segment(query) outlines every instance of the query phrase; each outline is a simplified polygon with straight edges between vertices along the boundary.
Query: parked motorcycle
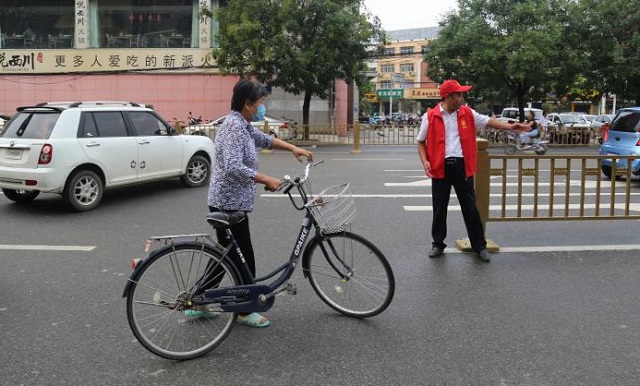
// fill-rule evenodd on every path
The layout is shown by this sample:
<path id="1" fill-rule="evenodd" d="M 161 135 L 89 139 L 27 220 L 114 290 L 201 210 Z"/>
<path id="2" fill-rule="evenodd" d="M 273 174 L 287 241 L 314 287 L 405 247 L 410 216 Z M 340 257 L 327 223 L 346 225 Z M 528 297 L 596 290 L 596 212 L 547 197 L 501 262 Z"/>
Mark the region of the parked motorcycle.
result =
<path id="1" fill-rule="evenodd" d="M 528 152 L 534 152 L 539 155 L 543 155 L 547 152 L 548 148 L 547 147 L 548 141 L 544 140 L 536 140 L 534 139 L 530 142 L 522 142 L 521 138 L 519 133 L 509 131 L 507 134 L 507 146 L 505 149 L 505 153 L 511 155 L 517 151 Z"/>
<path id="2" fill-rule="evenodd" d="M 191 111 L 189 111 L 188 121 L 190 126 L 202 124 L 202 116 L 197 117 L 196 119 L 195 115 L 194 117 Z"/>

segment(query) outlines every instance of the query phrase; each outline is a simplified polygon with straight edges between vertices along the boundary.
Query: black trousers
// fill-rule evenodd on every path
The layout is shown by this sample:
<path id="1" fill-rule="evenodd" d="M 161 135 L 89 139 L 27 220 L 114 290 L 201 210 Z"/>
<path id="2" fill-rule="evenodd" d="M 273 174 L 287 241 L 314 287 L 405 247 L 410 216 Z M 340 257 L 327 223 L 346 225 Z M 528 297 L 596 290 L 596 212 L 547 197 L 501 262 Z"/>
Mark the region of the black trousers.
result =
<path id="1" fill-rule="evenodd" d="M 432 230 L 431 230 L 433 241 L 432 246 L 445 249 L 446 245 L 444 241 L 447 235 L 447 218 L 448 206 L 452 187 L 454 188 L 460 205 L 467 232 L 472 248 L 475 252 L 479 252 L 486 248 L 486 242 L 483 224 L 476 205 L 476 200 L 473 177 L 466 177 L 465 173 L 464 158 L 447 158 L 445 161 L 445 177 L 442 179 L 432 179 L 432 195 L 433 215 Z"/>
<path id="2" fill-rule="evenodd" d="M 250 233 L 249 221 L 248 214 L 246 219 L 230 228 L 237 242 L 249 269 L 254 278 L 256 274 L 256 268 L 254 252 L 252 245 Z M 243 283 L 249 283 L 250 279 L 245 274 L 242 268 L 242 264 L 238 255 L 235 251 L 231 251 L 230 256 L 231 260 L 236 264 L 242 277 Z M 216 228 L 216 233 L 218 241 L 222 246 L 226 247 L 229 243 L 224 229 Z M 217 212 L 221 210 L 213 207 L 208 207 L 213 212 Z M 211 287 L 215 287 L 218 283 L 214 283 Z"/>

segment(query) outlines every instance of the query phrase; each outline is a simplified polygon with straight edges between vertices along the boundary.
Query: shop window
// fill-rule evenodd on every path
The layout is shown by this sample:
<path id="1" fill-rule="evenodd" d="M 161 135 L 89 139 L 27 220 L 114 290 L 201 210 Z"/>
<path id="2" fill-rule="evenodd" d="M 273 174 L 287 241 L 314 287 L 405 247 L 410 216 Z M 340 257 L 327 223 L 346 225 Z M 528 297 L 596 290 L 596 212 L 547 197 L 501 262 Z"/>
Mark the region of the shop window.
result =
<path id="1" fill-rule="evenodd" d="M 73 46 L 75 0 L 0 0 L 0 48 L 9 49 L 69 48 Z"/>
<path id="2" fill-rule="evenodd" d="M 192 31 L 198 31 L 198 24 L 199 20 L 197 14 L 198 2 L 193 0 L 98 0 L 92 2 L 91 13 L 97 15 L 98 24 L 92 26 L 93 34 L 99 36 L 99 46 L 113 48 L 145 47 L 162 48 L 174 48 L 197 47 L 197 35 L 193 44 L 192 39 Z"/>

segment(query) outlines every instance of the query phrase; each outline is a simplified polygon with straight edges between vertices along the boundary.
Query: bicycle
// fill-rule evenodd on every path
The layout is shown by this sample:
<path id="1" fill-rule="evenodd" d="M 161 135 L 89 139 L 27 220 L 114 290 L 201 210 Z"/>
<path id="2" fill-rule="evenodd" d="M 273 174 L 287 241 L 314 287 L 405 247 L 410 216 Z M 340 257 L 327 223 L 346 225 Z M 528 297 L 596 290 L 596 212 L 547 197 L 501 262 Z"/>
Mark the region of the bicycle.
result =
<path id="1" fill-rule="evenodd" d="M 307 162 L 302 175 L 295 178 L 285 176 L 279 190 L 288 195 L 294 209 L 306 212 L 288 261 L 266 275 L 253 278 L 229 227 L 245 219 L 245 212 L 214 212 L 207 215 L 206 221 L 215 228 L 224 228 L 229 244 L 224 248 L 214 240 L 215 236 L 207 234 L 180 235 L 151 237 L 145 244 L 146 257 L 132 260 L 133 271 L 122 294 L 127 300 L 127 316 L 130 327 L 137 340 L 148 350 L 157 355 L 168 359 L 185 360 L 202 356 L 212 350 L 227 338 L 235 324 L 238 313 L 264 312 L 271 308 L 277 294 L 286 293 L 296 295 L 296 286 L 289 282 L 301 258 L 303 274 L 322 301 L 339 313 L 356 318 L 368 318 L 383 312 L 392 301 L 395 289 L 395 281 L 391 267 L 382 252 L 368 240 L 350 231 L 350 224 L 356 213 L 348 183 L 331 187 L 312 197 L 308 181 L 309 171 L 314 164 Z M 242 265 L 238 268 L 229 257 L 233 250 L 240 258 Z M 240 269 L 253 281 L 243 284 Z M 149 251 L 154 243 L 163 245 Z M 295 188 L 298 192 L 297 197 L 290 192 Z"/>

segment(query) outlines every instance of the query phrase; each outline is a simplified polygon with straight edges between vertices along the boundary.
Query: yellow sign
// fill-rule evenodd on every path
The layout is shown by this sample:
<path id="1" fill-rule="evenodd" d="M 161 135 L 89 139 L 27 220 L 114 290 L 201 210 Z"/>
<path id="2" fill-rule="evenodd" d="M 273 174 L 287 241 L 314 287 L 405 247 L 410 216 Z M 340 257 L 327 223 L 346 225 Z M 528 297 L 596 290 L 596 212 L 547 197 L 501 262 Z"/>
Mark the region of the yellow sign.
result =
<path id="1" fill-rule="evenodd" d="M 211 54 L 211 49 L 174 48 L 168 49 L 144 49 L 98 49 L 10 50 L 0 50 L 0 74 L 42 74 L 88 72 L 108 72 L 154 70 L 191 70 L 195 71 L 210 70 L 218 66 Z"/>
<path id="2" fill-rule="evenodd" d="M 404 96 L 405 99 L 441 99 L 439 94 L 439 90 L 436 88 L 413 88 L 409 89 L 405 89 Z"/>
<path id="3" fill-rule="evenodd" d="M 364 98 L 365 100 L 370 102 L 377 103 L 378 101 L 377 97 L 375 92 L 368 92 L 370 93 L 365 93 Z"/>

